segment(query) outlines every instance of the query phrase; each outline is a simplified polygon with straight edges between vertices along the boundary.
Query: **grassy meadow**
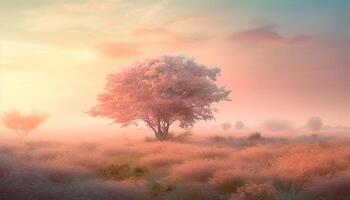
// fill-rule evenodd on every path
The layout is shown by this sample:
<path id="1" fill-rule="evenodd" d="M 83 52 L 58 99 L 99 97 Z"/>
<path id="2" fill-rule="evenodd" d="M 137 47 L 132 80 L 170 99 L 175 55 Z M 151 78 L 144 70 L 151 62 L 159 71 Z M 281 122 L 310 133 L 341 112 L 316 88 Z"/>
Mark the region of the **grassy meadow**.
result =
<path id="1" fill-rule="evenodd" d="M 309 199 L 336 200 L 345 200 L 349 198 L 350 192 L 350 138 L 328 134 L 306 134 L 290 137 L 265 137 L 263 133 L 246 133 L 239 136 L 233 134 L 200 136 L 199 134 L 191 134 L 187 132 L 173 136 L 167 141 L 159 141 L 149 138 L 121 136 L 96 140 L 79 141 L 66 139 L 56 140 L 32 138 L 19 138 L 13 137 L 3 138 L 0 142 L 0 199 L 7 200 L 17 200 L 21 199 L 36 200 L 103 200 L 141 200 L 145 199 L 194 200 L 305 200 Z"/>

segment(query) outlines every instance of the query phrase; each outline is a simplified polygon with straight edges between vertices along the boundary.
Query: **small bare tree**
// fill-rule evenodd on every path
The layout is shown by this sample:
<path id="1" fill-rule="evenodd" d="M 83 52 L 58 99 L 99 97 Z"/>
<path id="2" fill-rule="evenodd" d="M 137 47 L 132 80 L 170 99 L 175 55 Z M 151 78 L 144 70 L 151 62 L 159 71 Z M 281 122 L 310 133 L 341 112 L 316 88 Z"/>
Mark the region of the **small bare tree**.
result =
<path id="1" fill-rule="evenodd" d="M 22 114 L 18 111 L 17 110 L 14 110 L 6 112 L 1 116 L 1 122 L 5 127 L 14 131 L 19 135 L 21 136 L 25 136 L 31 131 L 35 129 L 47 119 L 47 115 L 42 114 L 38 113 L 31 113 L 27 115 Z"/>

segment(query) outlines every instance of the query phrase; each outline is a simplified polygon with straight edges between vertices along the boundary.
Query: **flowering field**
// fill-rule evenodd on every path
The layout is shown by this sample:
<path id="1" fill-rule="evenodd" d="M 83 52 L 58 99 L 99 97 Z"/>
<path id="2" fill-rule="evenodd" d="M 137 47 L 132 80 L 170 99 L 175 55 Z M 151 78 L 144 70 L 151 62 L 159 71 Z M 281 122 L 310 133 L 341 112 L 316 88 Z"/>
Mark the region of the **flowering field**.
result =
<path id="1" fill-rule="evenodd" d="M 346 138 L 318 136 L 301 136 L 290 138 L 267 137 L 254 135 L 238 137 L 224 136 L 212 136 L 200 137 L 183 134 L 168 141 L 156 141 L 151 139 L 118 137 L 87 141 L 49 140 L 6 138 L 0 142 L 0 199 L 7 200 L 27 199 L 39 200 L 92 199 L 116 200 L 151 199 L 198 200 L 216 199 L 241 200 L 272 200 L 276 199 L 287 200 L 316 199 L 335 200 L 348 199 L 350 195 L 350 140 Z"/>

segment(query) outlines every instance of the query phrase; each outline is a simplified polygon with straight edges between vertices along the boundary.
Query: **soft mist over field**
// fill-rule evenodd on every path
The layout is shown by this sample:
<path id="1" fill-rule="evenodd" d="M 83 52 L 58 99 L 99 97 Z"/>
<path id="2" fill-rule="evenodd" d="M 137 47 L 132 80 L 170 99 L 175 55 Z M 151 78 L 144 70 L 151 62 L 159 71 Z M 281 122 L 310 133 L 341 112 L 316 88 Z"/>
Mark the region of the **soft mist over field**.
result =
<path id="1" fill-rule="evenodd" d="M 350 200 L 350 1 L 342 0 L 89 0 L 0 0 L 0 200 Z"/>

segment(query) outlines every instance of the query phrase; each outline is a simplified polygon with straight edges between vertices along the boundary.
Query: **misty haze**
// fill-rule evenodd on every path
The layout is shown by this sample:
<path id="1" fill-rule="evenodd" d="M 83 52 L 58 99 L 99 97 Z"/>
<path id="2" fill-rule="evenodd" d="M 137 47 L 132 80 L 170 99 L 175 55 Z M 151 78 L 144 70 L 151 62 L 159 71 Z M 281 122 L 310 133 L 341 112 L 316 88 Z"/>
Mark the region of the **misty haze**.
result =
<path id="1" fill-rule="evenodd" d="M 173 0 L 25 0 L 1 0 L 0 8 L 0 200 L 350 200 L 350 56 L 350 2 L 340 0 L 307 2 L 302 0 L 261 1 L 257 0 L 195 0 L 191 1 Z"/>

